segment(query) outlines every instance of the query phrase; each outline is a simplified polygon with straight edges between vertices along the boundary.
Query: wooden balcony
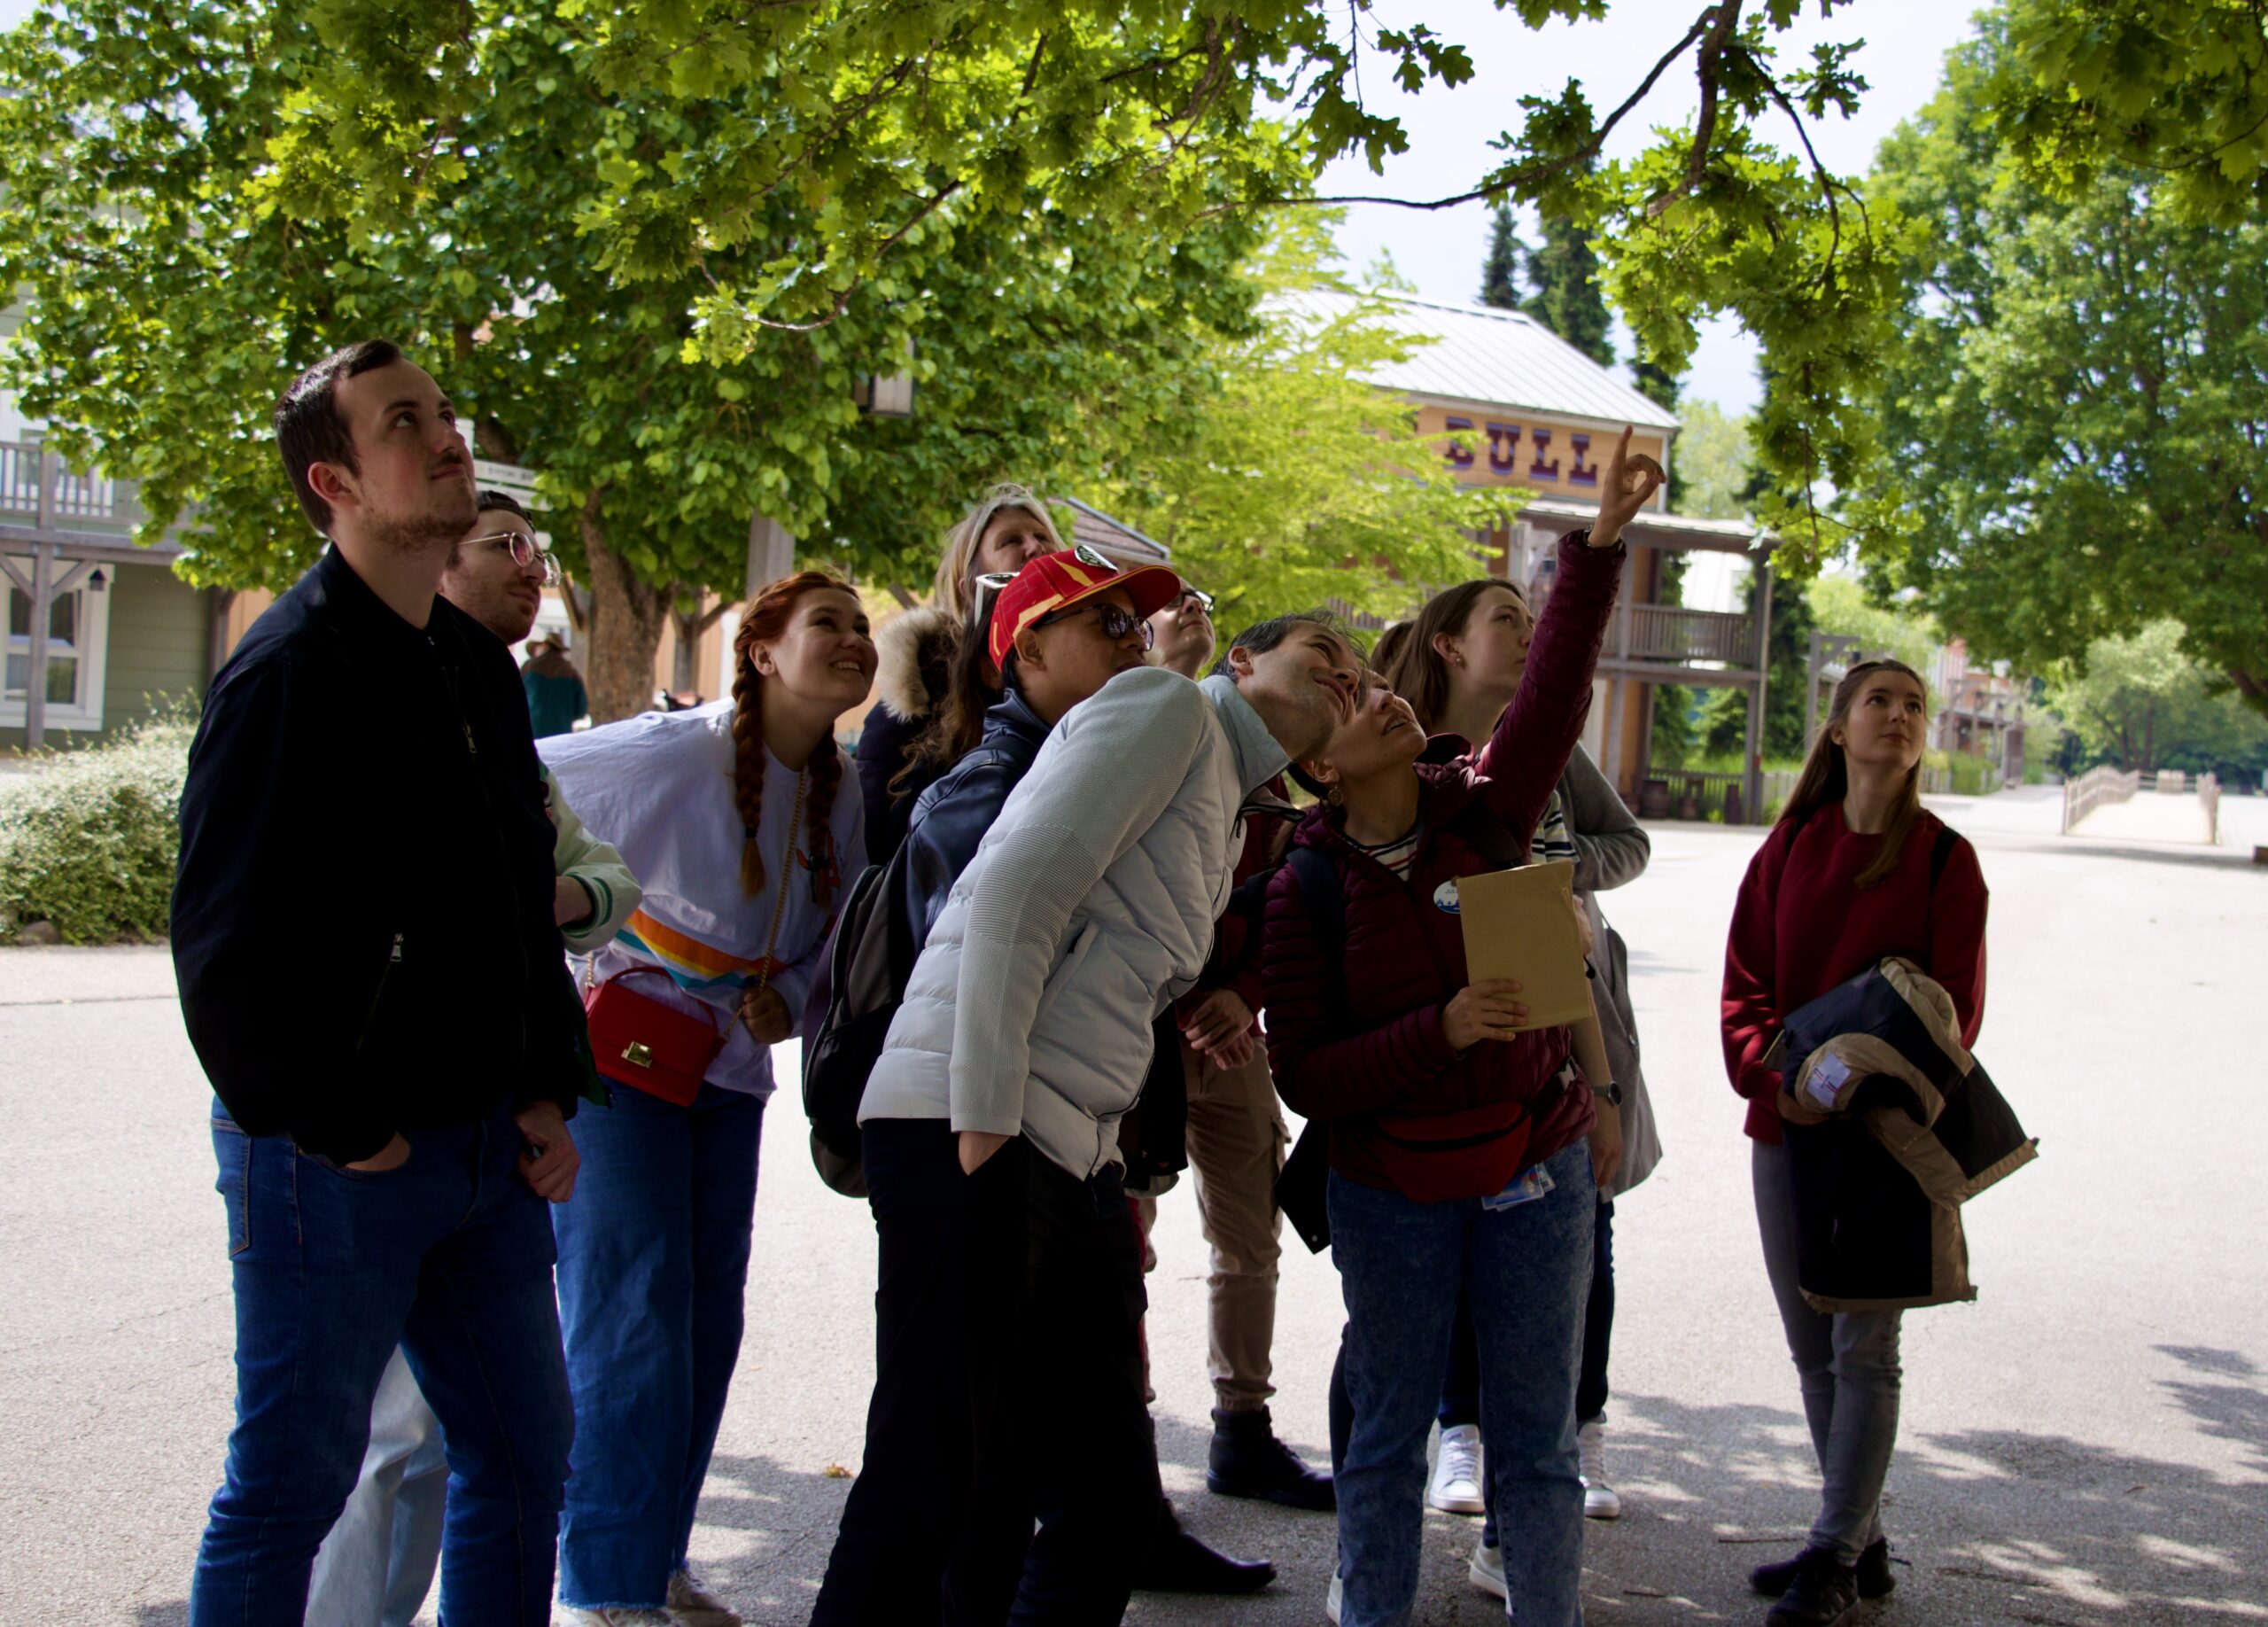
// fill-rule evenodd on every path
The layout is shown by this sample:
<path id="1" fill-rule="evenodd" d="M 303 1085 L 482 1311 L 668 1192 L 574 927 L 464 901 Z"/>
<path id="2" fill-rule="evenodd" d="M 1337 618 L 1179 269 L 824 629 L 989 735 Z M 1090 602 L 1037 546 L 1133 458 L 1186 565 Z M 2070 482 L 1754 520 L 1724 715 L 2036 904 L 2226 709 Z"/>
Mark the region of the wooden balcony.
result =
<path id="1" fill-rule="evenodd" d="M 35 443 L 0 441 L 0 529 L 18 540 L 124 540 L 124 534 L 144 518 L 134 482 L 70 470 L 53 448 Z"/>
<path id="2" fill-rule="evenodd" d="M 1756 650 L 1755 622 L 1748 615 L 1690 610 L 1674 606 L 1635 603 L 1627 606 L 1627 645 L 1614 652 L 1625 660 L 1675 663 L 1720 663 L 1738 670 L 1753 667 Z"/>

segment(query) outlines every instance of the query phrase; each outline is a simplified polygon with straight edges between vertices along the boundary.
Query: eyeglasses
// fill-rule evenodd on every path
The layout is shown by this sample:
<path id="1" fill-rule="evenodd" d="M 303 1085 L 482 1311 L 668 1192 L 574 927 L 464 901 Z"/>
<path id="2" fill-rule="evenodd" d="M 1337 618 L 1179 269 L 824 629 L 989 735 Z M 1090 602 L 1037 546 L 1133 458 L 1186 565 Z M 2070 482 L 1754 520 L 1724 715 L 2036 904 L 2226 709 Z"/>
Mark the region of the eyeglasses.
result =
<path id="1" fill-rule="evenodd" d="M 974 578 L 971 599 L 971 625 L 980 625 L 985 619 L 990 596 L 996 595 L 1014 580 L 1020 572 L 987 572 Z M 1088 567 L 1117 574 L 1120 567 L 1090 545 L 1080 542 L 1068 550 L 1077 561 Z"/>
<path id="2" fill-rule="evenodd" d="M 529 533 L 516 530 L 507 530 L 471 538 L 465 546 L 476 548 L 492 545 L 498 546 L 509 556 L 514 564 L 524 571 L 540 564 L 543 582 L 547 586 L 557 586 L 561 580 L 561 572 L 555 557 Z"/>
<path id="3" fill-rule="evenodd" d="M 1175 602 L 1176 610 L 1190 600 L 1194 600 L 1209 619 L 1212 616 L 1216 603 L 1214 596 L 1184 583 L 1179 596 Z"/>
<path id="4" fill-rule="evenodd" d="M 1042 618 L 1032 625 L 1035 628 L 1045 627 L 1092 609 L 1096 615 L 1099 627 L 1107 642 L 1116 643 L 1138 628 L 1144 650 L 1154 647 L 1154 629 L 1147 620 L 1118 605 L 1107 603 L 1082 604 Z"/>

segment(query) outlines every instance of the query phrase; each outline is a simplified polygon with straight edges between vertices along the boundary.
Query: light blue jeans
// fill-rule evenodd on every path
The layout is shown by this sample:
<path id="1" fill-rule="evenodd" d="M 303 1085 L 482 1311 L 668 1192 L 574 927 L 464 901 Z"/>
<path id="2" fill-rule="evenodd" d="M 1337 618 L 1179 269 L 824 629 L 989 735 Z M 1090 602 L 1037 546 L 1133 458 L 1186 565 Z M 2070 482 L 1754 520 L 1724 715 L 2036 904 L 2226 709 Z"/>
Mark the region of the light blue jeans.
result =
<path id="1" fill-rule="evenodd" d="M 1447 1367 L 1460 1288 L 1467 1289 L 1481 1360 L 1481 1433 L 1504 1540 L 1510 1609 L 1524 1627 L 1579 1627 L 1583 1508 L 1574 1410 L 1597 1202 L 1588 1147 L 1580 1141 L 1543 1164 L 1555 1186 L 1545 1196 L 1503 1211 L 1487 1211 L 1479 1198 L 1425 1203 L 1332 1177 L 1328 1189 L 1332 1246 L 1349 1320 L 1342 1344 L 1353 1421 L 1337 1483 L 1343 1627 L 1401 1627 L 1410 1620 L 1418 1580 L 1426 1472 L 1425 1451 Z"/>
<path id="2" fill-rule="evenodd" d="M 558 1300 L 576 1429 L 560 1535 L 559 1598 L 572 1608 L 661 1608 L 673 1571 L 682 1568 L 742 1340 L 764 1101 L 705 1083 L 690 1107 L 679 1107 L 633 1088 L 617 1088 L 612 1109 L 579 1116 L 575 1136 L 583 1158 L 573 1199 L 552 1210 L 558 1246 Z"/>
<path id="3" fill-rule="evenodd" d="M 1765 1261 L 1799 1381 L 1806 1416 L 1822 1476 L 1821 1508 L 1807 1545 L 1833 1551 L 1845 1564 L 1854 1564 L 1864 1548 L 1883 1536 L 1878 1507 L 1896 1442 L 1900 1396 L 1900 1312 L 1826 1313 L 1813 1310 L 1798 1286 L 1798 1243 L 1788 1150 L 1755 1141 L 1752 1152 L 1752 1183 Z"/>
<path id="4" fill-rule="evenodd" d="M 425 1400 L 402 1352 L 398 1348 L 382 1376 L 371 1410 L 370 1436 L 357 1484 L 315 1557 L 305 1627 L 409 1627 L 431 1590 L 440 1554 L 446 1505 L 447 1467 L 439 1419 Z"/>

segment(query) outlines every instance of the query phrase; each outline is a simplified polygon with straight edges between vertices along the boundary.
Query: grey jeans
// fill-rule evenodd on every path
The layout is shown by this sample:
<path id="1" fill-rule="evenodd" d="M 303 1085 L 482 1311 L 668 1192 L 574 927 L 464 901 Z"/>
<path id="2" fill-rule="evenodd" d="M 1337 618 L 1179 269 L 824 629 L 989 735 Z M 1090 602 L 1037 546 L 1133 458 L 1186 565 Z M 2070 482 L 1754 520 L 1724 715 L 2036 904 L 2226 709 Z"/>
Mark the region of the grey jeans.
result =
<path id="1" fill-rule="evenodd" d="M 1899 1359 L 1900 1312 L 1827 1313 L 1814 1311 L 1799 1292 L 1789 1155 L 1784 1146 L 1752 1145 L 1752 1183 L 1765 1261 L 1799 1381 L 1805 1412 L 1823 1478 L 1820 1512 L 1809 1536 L 1809 1546 L 1832 1550 L 1845 1564 L 1854 1564 L 1863 1549 L 1882 1536 L 1878 1506 L 1897 1436 L 1901 1376 Z"/>

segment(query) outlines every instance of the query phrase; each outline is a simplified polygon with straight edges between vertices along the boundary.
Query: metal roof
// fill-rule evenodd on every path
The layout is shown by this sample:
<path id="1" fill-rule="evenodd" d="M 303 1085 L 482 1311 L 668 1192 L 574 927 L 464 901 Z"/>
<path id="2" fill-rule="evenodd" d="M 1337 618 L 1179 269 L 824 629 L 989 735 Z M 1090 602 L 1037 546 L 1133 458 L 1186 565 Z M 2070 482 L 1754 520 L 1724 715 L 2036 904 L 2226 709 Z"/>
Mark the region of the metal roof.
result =
<path id="1" fill-rule="evenodd" d="M 1658 540 L 1671 547 L 1742 553 L 1753 552 L 1753 543 L 1764 533 L 1751 522 L 1705 518 L 1643 509 L 1625 525 L 1626 531 L 1644 540 Z M 1532 497 L 1518 511 L 1523 520 L 1572 530 L 1590 525 L 1596 517 L 1596 506 L 1564 500 Z"/>
<path id="2" fill-rule="evenodd" d="M 1073 544 L 1086 543 L 1115 560 L 1138 565 L 1169 562 L 1170 549 L 1136 529 L 1069 495 L 1055 497 L 1049 501 L 1063 502 L 1074 510 L 1071 532 L 1066 541 Z"/>
<path id="3" fill-rule="evenodd" d="M 1486 307 L 1449 305 L 1394 295 L 1363 296 L 1310 290 L 1278 296 L 1284 306 L 1321 322 L 1337 320 L 1367 302 L 1382 325 L 1409 338 L 1433 342 L 1417 345 L 1406 361 L 1385 365 L 1368 375 L 1367 382 L 1398 393 L 1520 410 L 1534 410 L 1675 432 L 1677 417 L 1523 313 Z"/>

